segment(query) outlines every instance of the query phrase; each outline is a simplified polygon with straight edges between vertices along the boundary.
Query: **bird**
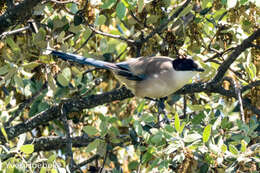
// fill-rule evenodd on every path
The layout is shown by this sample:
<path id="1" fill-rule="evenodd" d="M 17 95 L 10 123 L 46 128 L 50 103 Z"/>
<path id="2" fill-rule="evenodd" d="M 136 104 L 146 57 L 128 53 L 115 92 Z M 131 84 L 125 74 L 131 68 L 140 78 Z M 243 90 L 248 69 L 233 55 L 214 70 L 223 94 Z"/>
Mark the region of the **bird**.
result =
<path id="1" fill-rule="evenodd" d="M 163 56 L 150 56 L 145 57 L 131 58 L 127 61 L 116 63 L 107 62 L 91 58 L 87 58 L 83 56 L 70 53 L 67 53 L 55 50 L 50 50 L 50 54 L 61 59 L 79 63 L 80 64 L 93 66 L 97 68 L 106 69 L 112 71 L 117 79 L 129 89 L 130 89 L 136 97 L 158 99 L 164 98 L 172 94 L 181 88 L 185 85 L 199 72 L 205 71 L 193 60 L 188 58 L 181 58 L 173 59 L 169 57 Z"/>

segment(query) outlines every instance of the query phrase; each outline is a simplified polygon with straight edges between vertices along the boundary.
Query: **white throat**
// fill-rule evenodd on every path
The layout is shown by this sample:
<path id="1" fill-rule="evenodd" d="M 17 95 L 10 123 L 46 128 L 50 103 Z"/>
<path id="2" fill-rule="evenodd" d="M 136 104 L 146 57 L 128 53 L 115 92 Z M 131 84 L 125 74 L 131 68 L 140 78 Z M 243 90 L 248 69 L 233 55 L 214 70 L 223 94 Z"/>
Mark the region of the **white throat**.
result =
<path id="1" fill-rule="evenodd" d="M 174 80 L 178 86 L 178 88 L 180 88 L 189 83 L 189 81 L 199 72 L 195 71 L 175 71 L 174 78 Z"/>

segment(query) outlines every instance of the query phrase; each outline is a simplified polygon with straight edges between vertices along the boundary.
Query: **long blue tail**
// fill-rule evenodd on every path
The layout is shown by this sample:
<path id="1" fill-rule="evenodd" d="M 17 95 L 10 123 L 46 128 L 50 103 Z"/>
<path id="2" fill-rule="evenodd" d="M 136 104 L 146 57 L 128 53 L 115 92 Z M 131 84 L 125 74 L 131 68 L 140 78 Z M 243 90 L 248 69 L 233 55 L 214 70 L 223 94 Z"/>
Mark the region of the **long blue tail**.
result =
<path id="1" fill-rule="evenodd" d="M 98 68 L 109 69 L 113 69 L 117 67 L 112 63 L 107 62 L 99 60 L 96 60 L 92 58 L 86 58 L 82 56 L 73 54 L 71 53 L 66 53 L 54 50 L 53 51 L 52 49 L 51 54 L 60 58 L 64 60 L 67 60 L 79 63 L 80 64 L 85 64 L 94 66 Z"/>

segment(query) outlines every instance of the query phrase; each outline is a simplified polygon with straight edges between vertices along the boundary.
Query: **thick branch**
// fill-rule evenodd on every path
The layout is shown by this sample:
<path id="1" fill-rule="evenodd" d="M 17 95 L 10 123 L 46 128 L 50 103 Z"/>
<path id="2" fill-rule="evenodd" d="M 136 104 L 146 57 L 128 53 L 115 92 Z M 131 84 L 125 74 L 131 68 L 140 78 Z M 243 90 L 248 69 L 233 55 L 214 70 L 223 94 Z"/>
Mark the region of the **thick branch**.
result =
<path id="1" fill-rule="evenodd" d="M 237 46 L 229 56 L 221 65 L 218 69 L 216 76 L 213 78 L 212 82 L 215 83 L 220 81 L 224 76 L 226 72 L 230 66 L 238 57 L 241 53 L 247 49 L 247 48 L 252 47 L 252 42 L 259 37 L 260 37 L 260 29 L 259 29 L 256 31 L 250 36 L 246 39 L 239 45 Z"/>
<path id="2" fill-rule="evenodd" d="M 68 113 L 71 112 L 78 112 L 84 109 L 96 107 L 96 106 L 112 102 L 118 100 L 123 100 L 127 98 L 130 98 L 134 96 L 130 91 L 123 87 L 124 88 L 117 89 L 113 91 L 97 95 L 91 95 L 85 98 L 68 99 L 62 103 L 65 108 L 67 109 Z M 8 127 L 5 129 L 8 137 L 8 139 L 12 139 L 23 133 L 27 132 L 35 128 L 40 125 L 42 125 L 61 116 L 60 113 L 60 106 L 58 105 L 54 105 L 56 106 L 53 106 L 47 110 L 40 113 L 29 119 L 25 122 L 18 124 L 12 127 Z M 5 139 L 1 131 L 0 133 L 0 141 L 5 141 Z"/>
<path id="3" fill-rule="evenodd" d="M 1 16 L 0 17 L 0 35 L 11 26 L 21 23 L 23 23 L 29 19 L 31 17 L 33 8 L 34 7 L 39 3 L 43 1 L 44 0 L 24 0 L 24 1 L 10 9 L 8 8 L 6 12 Z"/>

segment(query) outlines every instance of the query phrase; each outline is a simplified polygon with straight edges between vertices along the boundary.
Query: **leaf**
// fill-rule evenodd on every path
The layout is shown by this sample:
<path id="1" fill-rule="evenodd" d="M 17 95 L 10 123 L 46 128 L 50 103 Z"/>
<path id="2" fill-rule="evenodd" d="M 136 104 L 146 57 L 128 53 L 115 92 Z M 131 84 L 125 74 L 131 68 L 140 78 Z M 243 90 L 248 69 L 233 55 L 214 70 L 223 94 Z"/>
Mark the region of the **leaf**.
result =
<path id="1" fill-rule="evenodd" d="M 117 0 L 106 0 L 106 1 L 101 7 L 101 8 L 106 9 L 110 9 L 111 8 L 116 4 Z"/>
<path id="2" fill-rule="evenodd" d="M 131 170 L 133 170 L 137 168 L 139 164 L 139 162 L 135 161 L 133 161 L 128 164 L 128 168 Z"/>
<path id="3" fill-rule="evenodd" d="M 117 17 L 122 20 L 125 16 L 126 11 L 126 7 L 125 7 L 124 3 L 121 2 L 117 4 L 116 11 Z"/>
<path id="4" fill-rule="evenodd" d="M 205 143 L 209 140 L 211 132 L 211 126 L 213 125 L 209 124 L 204 128 L 203 135 L 203 142 Z"/>
<path id="5" fill-rule="evenodd" d="M 240 0 L 240 4 L 243 5 L 249 1 L 247 0 Z"/>
<path id="6" fill-rule="evenodd" d="M 63 73 L 58 74 L 57 79 L 60 84 L 65 87 L 68 86 L 71 79 L 71 72 L 70 68 L 66 68 L 61 72 Z"/>
<path id="7" fill-rule="evenodd" d="M 227 147 L 224 143 L 221 147 L 221 150 L 224 154 L 227 150 Z"/>
<path id="8" fill-rule="evenodd" d="M 52 161 L 55 161 L 57 157 L 57 156 L 58 155 L 54 154 L 49 157 L 48 158 L 47 163 L 50 164 L 54 162 Z"/>
<path id="9" fill-rule="evenodd" d="M 170 125 L 166 125 L 165 128 L 167 131 L 171 133 L 174 132 L 174 128 Z"/>
<path id="10" fill-rule="evenodd" d="M 106 20 L 107 20 L 106 16 L 102 15 L 101 15 L 97 17 L 95 23 L 95 25 L 101 25 L 105 24 Z"/>
<path id="11" fill-rule="evenodd" d="M 144 7 L 144 0 L 138 0 L 138 13 L 141 13 Z"/>
<path id="12" fill-rule="evenodd" d="M 161 135 L 160 133 L 155 135 L 151 138 L 151 142 L 155 144 L 159 144 L 162 140 L 162 133 Z"/>
<path id="13" fill-rule="evenodd" d="M 141 113 L 145 105 L 145 100 L 142 100 L 140 104 L 138 105 L 137 110 L 138 113 Z"/>
<path id="14" fill-rule="evenodd" d="M 99 139 L 95 139 L 93 142 L 89 143 L 86 149 L 86 152 L 90 152 L 97 148 L 99 144 Z"/>
<path id="15" fill-rule="evenodd" d="M 15 76 L 14 74 L 14 79 L 16 87 L 24 88 L 24 86 L 23 79 L 16 74 Z"/>
<path id="16" fill-rule="evenodd" d="M 11 37 L 7 37 L 6 39 L 6 43 L 7 43 L 9 47 L 10 45 L 10 47 L 14 52 L 19 53 L 21 50 L 19 47 L 14 41 Z"/>
<path id="17" fill-rule="evenodd" d="M 237 155 L 238 155 L 239 152 L 238 152 L 237 148 L 233 145 L 229 145 L 229 150 L 232 154 Z"/>
<path id="18" fill-rule="evenodd" d="M 135 121 L 134 124 L 134 129 L 138 136 L 142 136 L 142 132 L 143 130 L 141 124 L 137 121 Z"/>
<path id="19" fill-rule="evenodd" d="M 98 133 L 99 132 L 95 127 L 91 126 L 87 126 L 83 127 L 84 132 L 88 134 L 89 135 L 94 135 Z"/>
<path id="20" fill-rule="evenodd" d="M 185 141 L 183 142 L 191 143 L 189 142 L 193 142 L 202 138 L 202 136 L 200 134 L 196 133 L 192 134 L 190 134 L 186 136 L 185 136 L 183 140 Z"/>
<path id="21" fill-rule="evenodd" d="M 34 145 L 32 144 L 25 144 L 27 145 L 23 145 L 20 147 L 20 151 L 21 151 L 26 154 L 30 154 L 34 152 Z"/>
<path id="22" fill-rule="evenodd" d="M 155 121 L 154 117 L 148 114 L 144 114 L 143 116 L 142 114 L 141 121 L 144 121 L 146 123 L 150 123 Z"/>
<path id="23" fill-rule="evenodd" d="M 5 66 L 0 67 L 0 75 L 4 75 L 4 74 L 8 73 L 9 69 L 9 66 L 7 65 L 3 65 Z"/>
<path id="24" fill-rule="evenodd" d="M 174 124 L 176 131 L 180 133 L 180 121 L 179 117 L 177 113 L 175 113 L 175 119 Z"/>
<path id="25" fill-rule="evenodd" d="M 8 136 L 4 127 L 1 127 L 1 131 L 3 135 L 4 136 L 6 141 L 8 141 Z"/>
<path id="26" fill-rule="evenodd" d="M 241 140 L 241 152 L 246 152 L 247 144 L 248 143 L 244 140 Z"/>

